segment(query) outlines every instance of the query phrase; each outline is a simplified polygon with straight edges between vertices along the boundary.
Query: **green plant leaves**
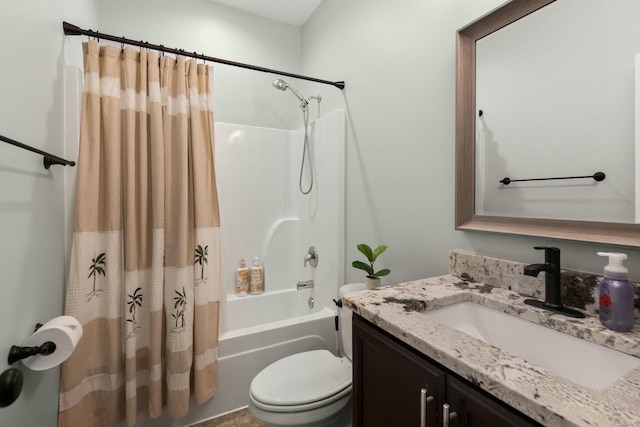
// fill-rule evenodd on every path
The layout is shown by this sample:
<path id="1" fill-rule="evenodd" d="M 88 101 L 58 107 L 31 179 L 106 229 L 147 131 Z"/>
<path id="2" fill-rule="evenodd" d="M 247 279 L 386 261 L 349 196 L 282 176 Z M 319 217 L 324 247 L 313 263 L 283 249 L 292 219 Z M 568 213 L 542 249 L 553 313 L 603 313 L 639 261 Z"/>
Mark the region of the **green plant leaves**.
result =
<path id="1" fill-rule="evenodd" d="M 365 244 L 358 244 L 357 247 L 358 250 L 367 257 L 368 261 L 371 263 L 375 262 L 376 258 L 385 251 L 386 251 L 387 247 L 386 245 L 380 245 L 373 250 L 369 246 Z"/>
<path id="2" fill-rule="evenodd" d="M 385 245 L 379 245 L 373 252 L 373 259 L 375 262 L 375 259 L 387 249 L 387 246 Z"/>
<path id="3" fill-rule="evenodd" d="M 353 268 L 364 270 L 367 274 L 369 276 L 377 278 L 383 276 L 390 274 L 390 269 L 384 269 L 374 272 L 374 263 L 379 255 L 386 251 L 387 247 L 386 245 L 380 245 L 373 250 L 366 244 L 358 244 L 357 248 L 361 253 L 367 257 L 369 264 L 365 263 L 361 261 L 353 261 L 352 264 Z"/>
<path id="4" fill-rule="evenodd" d="M 374 273 L 373 276 L 380 277 L 385 276 L 391 273 L 389 269 L 383 269 Z"/>
<path id="5" fill-rule="evenodd" d="M 352 265 L 354 268 L 363 270 L 369 274 L 369 275 L 373 275 L 373 268 L 369 265 L 361 261 L 354 261 L 353 260 Z"/>
<path id="6" fill-rule="evenodd" d="M 359 244 L 358 243 L 357 248 L 362 254 L 364 254 L 371 263 L 375 261 L 375 258 L 374 258 L 372 249 L 367 245 L 365 244 Z"/>

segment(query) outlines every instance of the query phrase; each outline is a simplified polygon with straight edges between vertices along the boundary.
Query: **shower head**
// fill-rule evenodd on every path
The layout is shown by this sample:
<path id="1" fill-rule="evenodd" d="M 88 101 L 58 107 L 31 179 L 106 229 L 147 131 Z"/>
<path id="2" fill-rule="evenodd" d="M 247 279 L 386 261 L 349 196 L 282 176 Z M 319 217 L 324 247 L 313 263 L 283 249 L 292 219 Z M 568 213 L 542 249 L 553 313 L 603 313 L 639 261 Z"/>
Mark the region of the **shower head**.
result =
<path id="1" fill-rule="evenodd" d="M 283 91 L 287 89 L 288 85 L 284 80 L 280 79 L 276 79 L 272 84 L 274 87 L 278 89 Z"/>
<path id="2" fill-rule="evenodd" d="M 308 103 L 301 94 L 292 87 L 285 81 L 281 79 L 276 79 L 272 84 L 274 87 L 280 90 L 285 91 L 288 87 L 291 91 L 301 102 L 301 107 L 308 105 Z"/>

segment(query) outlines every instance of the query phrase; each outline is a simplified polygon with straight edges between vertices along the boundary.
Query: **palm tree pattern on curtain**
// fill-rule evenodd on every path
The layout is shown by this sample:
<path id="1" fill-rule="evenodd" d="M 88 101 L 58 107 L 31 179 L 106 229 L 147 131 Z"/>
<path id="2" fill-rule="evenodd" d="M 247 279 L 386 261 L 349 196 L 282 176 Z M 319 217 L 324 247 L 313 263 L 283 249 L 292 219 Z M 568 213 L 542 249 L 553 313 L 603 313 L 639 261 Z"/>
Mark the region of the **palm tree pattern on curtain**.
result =
<path id="1" fill-rule="evenodd" d="M 208 253 L 208 246 L 205 245 L 204 248 L 200 245 L 198 245 L 195 250 L 195 263 L 199 264 L 201 267 L 201 274 L 200 279 L 204 281 L 204 265 L 209 263 L 207 257 Z"/>
<path id="2" fill-rule="evenodd" d="M 135 336 L 140 327 L 139 326 L 136 319 L 136 311 L 138 307 L 142 307 L 143 297 L 141 292 L 143 288 L 139 287 L 135 289 L 134 294 L 128 294 L 128 299 L 127 304 L 129 313 L 131 317 L 125 320 L 130 324 L 131 328 L 131 332 L 129 333 L 128 338 Z"/>
<path id="3" fill-rule="evenodd" d="M 92 292 L 87 294 L 87 300 L 89 301 L 95 296 L 99 296 L 103 289 L 96 289 L 96 279 L 99 274 L 105 276 L 106 274 L 104 267 L 106 266 L 106 253 L 100 253 L 99 255 L 92 259 L 92 263 L 89 269 L 90 272 L 87 278 L 91 278 L 93 275 L 93 285 Z"/>
<path id="4" fill-rule="evenodd" d="M 183 286 L 182 293 L 175 291 L 178 296 L 174 297 L 174 308 L 175 312 L 171 315 L 175 320 L 175 328 L 171 332 L 176 333 L 180 333 L 183 331 L 178 327 L 178 320 L 181 319 L 181 326 L 180 328 L 184 328 L 185 324 L 184 318 L 184 314 L 185 308 L 187 304 L 187 296 L 185 290 Z"/>
<path id="5" fill-rule="evenodd" d="M 100 45 L 97 41 L 84 42 L 84 80 L 77 175 L 75 218 L 65 309 L 65 314 L 76 317 L 83 326 L 84 334 L 71 357 L 61 366 L 58 427 L 112 427 L 124 420 L 134 426 L 140 411 L 155 419 L 164 413 L 175 419 L 188 413 L 190 402 L 201 403 L 213 396 L 217 389 L 218 324 L 220 273 L 220 247 L 219 216 L 213 157 L 213 106 L 210 67 L 182 57 L 159 56 L 156 52 Z"/>

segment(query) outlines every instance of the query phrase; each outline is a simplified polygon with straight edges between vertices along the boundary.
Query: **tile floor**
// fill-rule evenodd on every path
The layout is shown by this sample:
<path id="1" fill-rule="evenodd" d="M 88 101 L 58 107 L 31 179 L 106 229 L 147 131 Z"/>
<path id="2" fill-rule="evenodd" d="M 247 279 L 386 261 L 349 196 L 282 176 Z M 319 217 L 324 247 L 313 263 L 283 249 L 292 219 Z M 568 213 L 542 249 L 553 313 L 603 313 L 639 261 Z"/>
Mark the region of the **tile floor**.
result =
<path id="1" fill-rule="evenodd" d="M 253 417 L 248 408 L 246 408 L 241 410 L 210 420 L 198 424 L 191 427 L 268 427 L 270 425 Z"/>

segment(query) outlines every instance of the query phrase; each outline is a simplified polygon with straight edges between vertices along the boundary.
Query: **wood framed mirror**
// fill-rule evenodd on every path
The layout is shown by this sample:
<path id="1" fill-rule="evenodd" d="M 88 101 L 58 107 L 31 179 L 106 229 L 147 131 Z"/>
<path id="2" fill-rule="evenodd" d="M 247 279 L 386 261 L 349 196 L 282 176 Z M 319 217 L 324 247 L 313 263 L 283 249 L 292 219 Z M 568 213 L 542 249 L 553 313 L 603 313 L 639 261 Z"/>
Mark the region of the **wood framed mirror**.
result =
<path id="1" fill-rule="evenodd" d="M 513 0 L 463 28 L 457 32 L 456 49 L 456 91 L 455 206 L 455 229 L 523 235 L 635 247 L 640 247 L 640 224 L 634 223 L 553 219 L 513 216 L 484 215 L 476 213 L 476 123 L 477 117 L 476 94 L 476 45 L 477 41 L 554 2 L 563 0 Z"/>

